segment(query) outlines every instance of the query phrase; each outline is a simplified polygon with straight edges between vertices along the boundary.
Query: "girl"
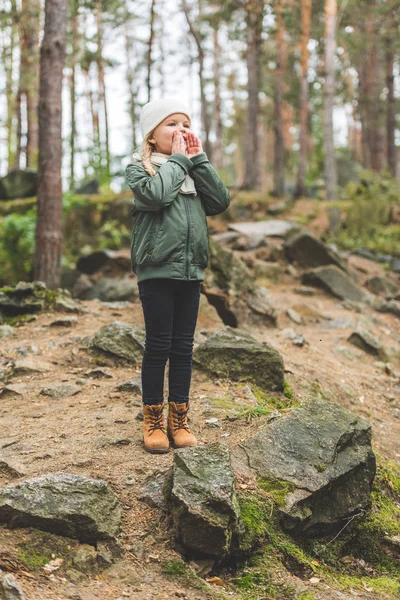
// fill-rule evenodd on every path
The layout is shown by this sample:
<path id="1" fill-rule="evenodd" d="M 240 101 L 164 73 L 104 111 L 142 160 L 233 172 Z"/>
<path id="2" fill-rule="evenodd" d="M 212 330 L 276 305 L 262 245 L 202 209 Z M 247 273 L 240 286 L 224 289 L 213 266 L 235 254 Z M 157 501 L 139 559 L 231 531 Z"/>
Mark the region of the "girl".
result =
<path id="1" fill-rule="evenodd" d="M 207 215 L 215 215 L 224 211 L 230 204 L 230 195 L 216 171 L 210 163 L 198 136 L 191 132 L 191 117 L 186 105 L 179 98 L 165 97 L 146 104 L 142 109 L 140 120 L 143 142 L 141 154 L 135 153 L 133 163 L 126 167 L 126 180 L 134 195 L 133 222 L 131 241 L 132 270 L 137 274 L 139 293 L 145 319 L 146 339 L 141 373 L 143 394 L 143 438 L 145 451 L 156 453 L 169 452 L 168 435 L 175 448 L 197 445 L 197 441 L 189 428 L 187 418 L 192 370 L 193 343 L 200 298 L 200 282 L 204 280 L 204 270 L 207 266 L 209 250 L 208 245 Z M 169 358 L 169 384 L 167 434 L 164 422 L 164 371 Z"/>

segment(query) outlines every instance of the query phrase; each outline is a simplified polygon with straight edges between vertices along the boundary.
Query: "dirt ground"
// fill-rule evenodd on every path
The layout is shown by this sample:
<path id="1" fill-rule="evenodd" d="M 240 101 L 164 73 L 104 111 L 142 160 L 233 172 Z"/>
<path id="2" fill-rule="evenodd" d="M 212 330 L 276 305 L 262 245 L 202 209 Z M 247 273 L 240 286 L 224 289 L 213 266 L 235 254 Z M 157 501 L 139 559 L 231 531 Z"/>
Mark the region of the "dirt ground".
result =
<path id="1" fill-rule="evenodd" d="M 141 441 L 140 396 L 117 391 L 118 384 L 131 379 L 140 379 L 140 367 L 104 359 L 111 378 L 92 378 L 85 373 L 99 365 L 82 345 L 82 339 L 95 333 L 101 326 L 116 320 L 143 326 L 142 306 L 138 300 L 134 303 L 110 307 L 98 301 L 82 302 L 85 311 L 71 327 L 54 327 L 49 324 L 61 314 L 42 313 L 15 329 L 15 336 L 0 340 L 1 360 L 32 358 L 49 363 L 49 372 L 13 377 L 12 383 L 26 386 L 22 394 L 3 393 L 0 397 L 0 458 L 18 463 L 25 478 L 56 472 L 68 472 L 106 480 L 116 493 L 124 512 L 121 532 L 117 539 L 126 552 L 123 560 L 100 574 L 72 581 L 61 570 L 50 575 L 40 571 L 25 575 L 17 569 L 16 573 L 28 600 L 82 600 L 113 599 L 158 600 L 174 598 L 198 599 L 239 597 L 234 587 L 220 587 L 206 582 L 198 589 L 165 574 L 163 566 L 165 560 L 177 558 L 169 536 L 167 519 L 158 511 L 139 501 L 140 491 L 147 476 L 172 464 L 173 451 L 166 455 L 151 455 L 144 452 Z M 301 282 L 292 277 L 284 275 L 282 282 L 267 285 L 278 313 L 278 328 L 247 328 L 258 340 L 270 343 L 283 355 L 286 377 L 297 400 L 305 399 L 313 394 L 320 394 L 367 419 L 372 423 L 374 449 L 385 457 L 398 461 L 400 456 L 400 320 L 389 314 L 380 314 L 367 307 L 362 314 L 346 308 L 341 302 L 320 291 L 310 298 L 294 292 Z M 191 392 L 191 423 L 195 434 L 203 444 L 221 440 L 230 447 L 245 439 L 266 422 L 261 418 L 229 420 L 226 414 L 254 402 L 249 385 L 217 380 L 194 369 Z M 392 371 L 389 375 L 376 358 L 356 349 L 346 340 L 359 322 L 368 327 L 397 358 L 392 359 Z M 21 544 L 29 542 L 33 533 L 30 529 L 10 530 L 0 527 L 0 552 L 16 558 Z M 196 345 L 205 338 L 205 333 L 221 328 L 220 320 L 203 295 L 196 333 Z M 322 581 L 316 586 L 285 573 L 282 577 L 285 582 L 310 588 L 317 599 L 351 598 L 331 589 Z M 41 395 L 42 388 L 61 382 L 79 385 L 82 391 L 71 397 L 56 399 Z M 383 273 L 382 267 L 355 258 L 353 264 L 363 278 L 371 271 Z M 287 336 L 288 327 L 304 336 L 307 344 L 297 348 Z M 285 312 L 290 307 L 304 315 L 302 325 L 295 324 Z M 8 471 L 0 469 L 0 486 L 17 481 Z M 218 417 L 220 427 L 211 427 L 205 421 L 211 417 Z M 358 593 L 353 597 L 376 598 L 369 593 Z M 314 310 L 314 318 L 305 316 Z M 315 311 L 321 316 L 315 323 Z M 78 544 L 70 540 L 71 547 Z"/>

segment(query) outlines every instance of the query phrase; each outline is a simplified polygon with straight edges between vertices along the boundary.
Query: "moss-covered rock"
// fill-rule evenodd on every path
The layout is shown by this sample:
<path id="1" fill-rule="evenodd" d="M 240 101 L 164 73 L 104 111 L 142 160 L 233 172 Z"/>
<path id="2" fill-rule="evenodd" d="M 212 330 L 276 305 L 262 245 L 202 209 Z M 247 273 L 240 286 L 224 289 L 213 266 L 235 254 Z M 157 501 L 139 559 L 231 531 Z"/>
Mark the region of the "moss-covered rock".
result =
<path id="1" fill-rule="evenodd" d="M 275 391 L 284 391 L 284 380 L 283 359 L 277 351 L 267 344 L 261 344 L 246 332 L 227 326 L 211 336 L 195 350 L 193 357 L 194 365 L 217 376 L 238 381 L 248 381 L 268 390 Z"/>
<path id="2" fill-rule="evenodd" d="M 233 453 L 235 470 L 249 472 L 264 481 L 263 488 L 273 493 L 278 491 L 280 495 L 279 512 L 284 529 L 297 535 L 322 536 L 339 529 L 356 513 L 365 513 L 371 506 L 371 487 L 375 472 L 375 458 L 371 448 L 371 425 L 352 413 L 332 403 L 316 398 L 272 421 L 253 437 L 236 447 Z M 277 488 L 276 480 L 283 483 Z"/>

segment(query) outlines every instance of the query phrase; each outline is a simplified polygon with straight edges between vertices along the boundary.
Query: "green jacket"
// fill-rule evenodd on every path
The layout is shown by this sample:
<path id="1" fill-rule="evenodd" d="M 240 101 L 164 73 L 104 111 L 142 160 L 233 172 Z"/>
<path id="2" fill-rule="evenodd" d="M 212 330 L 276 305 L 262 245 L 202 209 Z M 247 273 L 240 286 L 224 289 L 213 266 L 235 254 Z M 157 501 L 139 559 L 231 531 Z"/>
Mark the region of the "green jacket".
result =
<path id="1" fill-rule="evenodd" d="M 158 173 L 154 176 L 150 176 L 140 161 L 128 165 L 125 172 L 126 180 L 134 195 L 133 224 L 131 239 L 131 248 L 132 270 L 137 274 L 138 282 L 153 278 L 167 278 L 183 280 L 204 280 L 204 269 L 208 266 L 209 247 L 207 221 L 206 216 L 222 213 L 230 204 L 230 194 L 204 151 L 190 159 L 181 153 L 171 154 L 167 161 L 159 167 L 153 166 Z M 188 173 L 194 179 L 197 195 L 178 193 Z"/>

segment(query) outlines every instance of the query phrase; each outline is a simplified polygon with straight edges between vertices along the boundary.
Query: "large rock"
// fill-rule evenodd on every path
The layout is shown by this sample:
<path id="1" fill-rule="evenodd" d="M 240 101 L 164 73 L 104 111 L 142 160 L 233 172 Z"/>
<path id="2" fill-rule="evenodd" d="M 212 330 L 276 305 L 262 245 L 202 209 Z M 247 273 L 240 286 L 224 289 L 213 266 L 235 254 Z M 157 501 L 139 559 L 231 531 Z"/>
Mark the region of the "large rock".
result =
<path id="1" fill-rule="evenodd" d="M 345 266 L 339 257 L 325 244 L 306 230 L 303 229 L 289 236 L 285 243 L 285 253 L 288 260 L 296 262 L 300 267 L 311 268 L 333 264 L 345 271 Z"/>
<path id="2" fill-rule="evenodd" d="M 110 487 L 105 481 L 67 473 L 55 473 L 29 479 L 19 483 L 0 488 L 0 522 L 11 528 L 20 527 L 33 527 L 61 535 L 77 538 L 81 541 L 90 543 L 115 536 L 119 529 L 122 515 L 122 510 L 114 493 Z"/>
<path id="3" fill-rule="evenodd" d="M 229 229 L 247 236 L 259 235 L 285 238 L 293 229 L 297 229 L 298 225 L 289 221 L 274 219 L 254 222 L 243 222 L 230 224 Z"/>
<path id="4" fill-rule="evenodd" d="M 233 465 L 236 471 L 251 472 L 268 491 L 268 484 L 273 488 L 285 483 L 287 492 L 284 504 L 278 508 L 283 528 L 291 533 L 311 536 L 326 535 L 341 528 L 354 515 L 368 510 L 371 504 L 370 493 L 375 471 L 375 457 L 371 448 L 371 425 L 356 415 L 334 404 L 318 399 L 312 399 L 289 414 L 274 420 L 250 439 L 238 446 L 233 452 Z"/>
<path id="5" fill-rule="evenodd" d="M 206 270 L 202 290 L 211 305 L 215 307 L 220 317 L 225 324 L 234 327 L 239 327 L 246 323 L 271 326 L 276 326 L 276 312 L 270 296 L 266 290 L 257 286 L 252 275 L 242 260 L 230 249 L 219 245 L 210 238 L 210 268 Z"/>
<path id="6" fill-rule="evenodd" d="M 91 275 L 99 271 L 104 271 L 106 268 L 108 272 L 116 275 L 118 274 L 131 273 L 131 259 L 129 250 L 122 250 L 116 251 L 107 249 L 103 249 L 80 257 L 77 263 L 76 267 L 79 272 Z"/>
<path id="7" fill-rule="evenodd" d="M 319 267 L 305 272 L 302 277 L 302 283 L 319 287 L 327 291 L 333 295 L 343 300 L 350 300 L 354 302 L 362 302 L 366 301 L 368 297 L 368 293 L 359 286 L 353 282 L 351 278 L 339 268 L 333 265 Z"/>
<path id="8" fill-rule="evenodd" d="M 92 300 L 97 298 L 106 302 L 125 301 L 129 301 L 133 302 L 138 296 L 138 291 L 137 284 L 133 279 L 129 278 L 120 279 L 118 278 L 102 278 L 95 283 L 90 289 L 86 290 L 79 294 L 80 299 Z"/>
<path id="9" fill-rule="evenodd" d="M 193 355 L 193 363 L 200 368 L 217 376 L 238 381 L 250 381 L 263 388 L 274 391 L 283 391 L 284 378 L 283 359 L 277 351 L 266 343 L 260 343 L 246 332 L 226 326 L 226 327 L 210 336 L 203 344 L 199 345 Z"/>
<path id="10" fill-rule="evenodd" d="M 368 290 L 372 293 L 385 298 L 388 299 L 394 298 L 400 291 L 399 285 L 394 282 L 386 277 L 380 276 L 375 276 L 368 279 L 365 283 Z"/>
<path id="11" fill-rule="evenodd" d="M 127 323 L 115 321 L 100 328 L 89 342 L 90 347 L 94 349 L 100 350 L 114 356 L 123 358 L 136 363 L 141 362 L 145 346 L 145 333 L 144 329 L 135 327 Z"/>
<path id="12" fill-rule="evenodd" d="M 73 307 L 74 311 L 79 310 L 79 305 L 71 299 L 69 293 L 65 290 L 59 290 L 55 291 L 47 289 L 45 283 L 38 281 L 32 283 L 21 281 L 13 288 L 0 288 L 0 316 L 11 317 L 27 314 L 37 313 L 43 310 L 53 309 L 63 311 Z"/>
<path id="13" fill-rule="evenodd" d="M 37 172 L 32 170 L 23 170 L 15 169 L 11 171 L 4 177 L 0 179 L 0 200 L 34 197 L 36 195 L 37 181 Z"/>
<path id="14" fill-rule="evenodd" d="M 229 453 L 225 447 L 217 443 L 206 446 L 198 446 L 176 450 L 174 454 L 174 462 L 173 481 L 171 493 L 171 505 L 177 541 L 184 546 L 190 554 L 224 559 L 234 549 L 236 541 L 236 535 L 239 525 L 239 508 L 234 487 L 234 475 L 231 467 Z"/>

